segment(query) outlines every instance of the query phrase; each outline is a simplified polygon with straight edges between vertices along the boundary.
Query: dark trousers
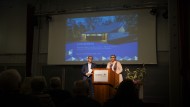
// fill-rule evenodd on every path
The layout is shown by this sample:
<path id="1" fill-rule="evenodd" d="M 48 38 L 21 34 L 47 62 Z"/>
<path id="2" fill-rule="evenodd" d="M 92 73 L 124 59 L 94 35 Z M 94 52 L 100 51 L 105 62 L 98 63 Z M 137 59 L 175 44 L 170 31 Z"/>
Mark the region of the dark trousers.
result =
<path id="1" fill-rule="evenodd" d="M 89 86 L 89 95 L 90 97 L 94 97 L 94 87 L 92 81 L 92 79 L 91 78 L 87 78 L 86 81 L 88 82 Z"/>

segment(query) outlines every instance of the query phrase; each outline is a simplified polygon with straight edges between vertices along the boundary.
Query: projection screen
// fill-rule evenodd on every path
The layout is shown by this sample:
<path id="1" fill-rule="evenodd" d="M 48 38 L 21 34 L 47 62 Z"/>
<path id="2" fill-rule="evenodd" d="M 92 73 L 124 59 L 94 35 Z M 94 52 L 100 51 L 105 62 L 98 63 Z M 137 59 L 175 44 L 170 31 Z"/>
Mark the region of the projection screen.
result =
<path id="1" fill-rule="evenodd" d="M 107 11 L 97 12 L 81 13 L 69 14 L 53 15 L 52 19 L 49 23 L 48 56 L 48 64 L 53 65 L 83 64 L 87 61 L 87 56 L 93 56 L 95 63 L 100 64 L 106 64 L 110 59 L 110 55 L 117 55 L 117 60 L 124 64 L 157 64 L 156 45 L 156 17 L 150 14 L 150 9 L 138 9 L 134 10 Z"/>

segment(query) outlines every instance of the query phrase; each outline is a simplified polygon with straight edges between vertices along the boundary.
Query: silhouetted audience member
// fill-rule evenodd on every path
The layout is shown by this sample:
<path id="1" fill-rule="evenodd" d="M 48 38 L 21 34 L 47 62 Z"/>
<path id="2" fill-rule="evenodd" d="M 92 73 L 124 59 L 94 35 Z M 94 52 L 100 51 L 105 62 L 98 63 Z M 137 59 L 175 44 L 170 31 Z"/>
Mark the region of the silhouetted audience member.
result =
<path id="1" fill-rule="evenodd" d="M 126 79 L 128 80 L 123 80 L 120 84 L 114 97 L 110 99 L 106 102 L 104 103 L 103 107 L 144 107 L 144 105 L 143 101 L 140 100 L 138 96 L 138 91 L 135 85 L 132 80 Z"/>
<path id="2" fill-rule="evenodd" d="M 63 103 L 64 101 L 72 97 L 71 96 L 71 95 L 69 91 L 65 90 L 62 89 L 61 81 L 60 77 L 52 77 L 50 80 L 50 90 L 48 92 L 50 95 L 53 101 L 56 106 L 57 107 L 63 107 L 64 106 Z"/>
<path id="3" fill-rule="evenodd" d="M 46 81 L 44 76 L 36 76 L 32 78 L 31 83 L 32 93 L 31 95 L 37 98 L 38 98 L 39 101 L 42 107 L 55 107 L 55 105 L 50 95 L 44 92 L 44 91 L 47 86 Z"/>
<path id="4" fill-rule="evenodd" d="M 0 103 L 1 101 L 0 106 L 7 107 L 16 107 L 14 106 L 21 107 L 40 107 L 40 105 L 37 100 L 37 99 L 34 98 L 34 97 L 22 94 L 20 94 L 20 88 L 21 80 L 22 80 L 21 76 L 17 70 L 15 69 L 7 69 L 9 70 L 2 71 L 0 74 Z"/>
<path id="5" fill-rule="evenodd" d="M 81 80 L 77 80 L 79 81 L 75 81 L 74 84 L 73 94 L 74 94 L 73 98 L 70 99 L 65 101 L 65 107 L 71 107 L 75 106 L 82 107 L 101 107 L 101 104 L 97 101 L 93 99 L 90 97 L 88 97 L 89 93 L 89 86 L 87 81 Z"/>
<path id="6" fill-rule="evenodd" d="M 32 93 L 31 84 L 32 77 L 25 77 L 21 85 L 20 92 L 21 94 L 30 95 Z"/>
<path id="7" fill-rule="evenodd" d="M 88 96 L 89 90 L 89 85 L 88 81 L 83 80 L 79 80 L 74 82 L 74 86 L 73 90 L 74 96 L 86 96 L 84 97 Z"/>

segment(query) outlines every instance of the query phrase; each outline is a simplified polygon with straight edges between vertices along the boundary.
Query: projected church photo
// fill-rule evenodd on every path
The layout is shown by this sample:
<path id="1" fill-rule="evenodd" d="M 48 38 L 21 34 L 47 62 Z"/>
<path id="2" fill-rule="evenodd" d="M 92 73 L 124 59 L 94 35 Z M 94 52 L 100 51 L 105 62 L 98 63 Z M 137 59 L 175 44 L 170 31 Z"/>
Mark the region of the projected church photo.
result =
<path id="1" fill-rule="evenodd" d="M 86 41 L 94 41 L 107 42 L 111 44 L 119 44 L 129 42 L 133 42 L 137 40 L 137 35 L 135 34 L 128 34 L 130 33 L 125 30 L 128 30 L 124 27 L 126 26 L 124 22 L 113 22 L 115 23 L 111 23 L 107 25 L 101 25 L 101 26 L 99 25 L 95 26 L 93 30 L 88 31 L 81 34 L 81 40 Z"/>

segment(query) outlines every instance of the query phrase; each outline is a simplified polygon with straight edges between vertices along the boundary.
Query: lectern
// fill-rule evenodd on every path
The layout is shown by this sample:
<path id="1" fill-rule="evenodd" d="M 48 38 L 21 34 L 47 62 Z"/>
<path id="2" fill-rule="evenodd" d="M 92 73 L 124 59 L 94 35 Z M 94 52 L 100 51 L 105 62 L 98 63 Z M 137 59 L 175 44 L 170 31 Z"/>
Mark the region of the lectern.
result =
<path id="1" fill-rule="evenodd" d="M 95 99 L 101 103 L 102 104 L 107 100 L 113 96 L 116 90 L 115 91 L 115 87 L 119 84 L 119 75 L 110 69 L 102 68 L 95 68 L 94 70 L 93 68 L 93 73 L 92 80 L 94 87 L 94 95 Z"/>

